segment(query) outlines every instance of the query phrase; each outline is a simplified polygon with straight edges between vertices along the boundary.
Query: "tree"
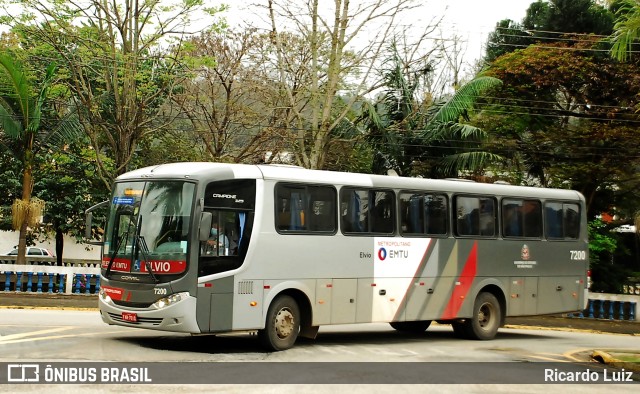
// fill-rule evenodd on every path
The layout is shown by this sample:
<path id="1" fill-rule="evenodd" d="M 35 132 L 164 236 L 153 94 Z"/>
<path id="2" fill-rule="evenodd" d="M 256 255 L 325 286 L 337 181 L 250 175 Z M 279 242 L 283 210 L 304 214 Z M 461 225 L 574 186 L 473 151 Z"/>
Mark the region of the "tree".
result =
<path id="1" fill-rule="evenodd" d="M 15 62 L 11 56 L 6 54 L 0 54 L 0 70 L 2 87 L 0 95 L 0 124 L 5 136 L 16 142 L 13 153 L 22 161 L 22 191 L 21 198 L 14 201 L 12 208 L 13 229 L 19 230 L 19 238 L 17 264 L 26 264 L 25 254 L 28 227 L 34 225 L 42 214 L 43 208 L 42 200 L 31 198 L 33 189 L 34 144 L 39 135 L 42 118 L 42 109 L 54 74 L 55 66 L 49 66 L 37 92 L 33 93 L 34 87 L 31 83 L 21 64 Z"/>
<path id="2" fill-rule="evenodd" d="M 504 88 L 497 93 L 495 103 L 501 106 L 494 119 L 494 133 L 512 141 L 511 148 L 523 166 L 544 186 L 569 187 L 580 191 L 586 196 L 590 217 L 611 209 L 631 209 L 617 205 L 623 195 L 630 193 L 636 196 L 640 179 L 637 175 L 640 140 L 634 126 L 639 119 L 633 108 L 638 104 L 637 92 L 640 87 L 640 77 L 632 65 L 615 62 L 597 50 L 599 44 L 595 38 L 591 44 L 583 38 L 579 43 L 563 42 L 548 45 L 544 48 L 532 47 L 505 55 L 495 60 L 488 73 L 504 81 Z"/>
<path id="3" fill-rule="evenodd" d="M 509 19 L 505 19 L 497 23 L 494 31 L 489 34 L 486 46 L 486 53 L 484 57 L 484 62 L 489 64 L 502 55 L 520 49 L 525 48 L 533 42 L 531 34 L 526 32 L 523 26 Z"/>
<path id="4" fill-rule="evenodd" d="M 170 121 L 164 117 L 162 104 L 166 103 L 178 83 L 185 77 L 180 60 L 183 41 L 192 26 L 190 17 L 212 15 L 224 8 L 205 7 L 203 0 L 186 0 L 175 2 L 124 0 L 110 2 L 99 0 L 56 2 L 36 0 L 21 0 L 25 13 L 13 21 L 13 26 L 52 48 L 70 73 L 68 81 L 77 107 L 85 109 L 80 115 L 83 127 L 95 150 L 97 164 L 105 185 L 109 186 L 114 176 L 126 171 L 140 141 L 159 131 Z M 108 153 L 114 160 L 115 168 L 111 173 L 98 153 Z M 168 45 L 173 46 L 169 54 L 166 49 Z M 208 24 L 214 28 L 220 25 Z"/>
<path id="5" fill-rule="evenodd" d="M 449 176 L 457 177 L 461 171 L 476 172 L 483 169 L 487 164 L 502 161 L 502 156 L 483 150 L 481 143 L 487 136 L 484 130 L 471 124 L 471 114 L 475 108 L 476 101 L 485 93 L 502 85 L 502 80 L 490 76 L 480 75 L 465 84 L 450 97 L 437 101 L 427 109 L 422 128 L 418 134 L 421 138 L 422 144 L 428 146 L 426 151 L 430 156 L 438 158 L 431 175 Z"/>
<path id="6" fill-rule="evenodd" d="M 412 0 L 397 0 L 390 4 L 386 1 L 372 0 L 354 5 L 347 0 L 336 0 L 329 12 L 324 13 L 319 7 L 319 0 L 313 0 L 308 2 L 268 0 L 266 8 L 271 26 L 271 39 L 275 52 L 279 82 L 289 100 L 287 104 L 294 120 L 291 129 L 295 131 L 296 154 L 298 162 L 306 168 L 323 168 L 330 145 L 332 133 L 351 111 L 355 103 L 360 102 L 364 94 L 375 89 L 379 84 L 373 80 L 375 67 L 380 61 L 385 46 L 393 37 L 401 16 L 413 8 Z M 311 83 L 299 86 L 290 85 L 292 79 L 288 58 L 288 43 L 281 32 L 291 26 L 292 34 L 301 38 L 307 43 L 309 61 L 304 67 Z M 347 89 L 350 95 L 348 102 L 340 102 L 337 110 L 338 93 Z M 423 33 L 415 40 L 416 49 L 423 37 Z M 422 30 L 426 33 L 433 30 L 433 26 L 427 26 Z"/>
<path id="7" fill-rule="evenodd" d="M 55 249 L 58 265 L 62 263 L 65 234 L 73 236 L 80 242 L 84 234 L 85 226 L 84 212 L 91 206 L 109 198 L 109 189 L 104 187 L 96 173 L 97 169 L 93 158 L 95 154 L 89 147 L 89 142 L 85 139 L 65 146 L 61 149 L 42 151 L 38 158 L 38 171 L 40 175 L 34 185 L 34 194 L 48 203 L 41 230 L 48 236 L 52 231 L 55 235 Z M 108 159 L 102 158 L 107 163 Z"/>
<path id="8" fill-rule="evenodd" d="M 234 162 L 259 162 L 267 151 L 276 152 L 283 147 L 282 134 L 275 127 L 280 120 L 274 113 L 281 97 L 273 93 L 274 87 L 273 79 L 263 65 L 270 60 L 264 58 L 264 54 L 270 50 L 269 37 L 258 33 L 255 29 L 250 28 L 243 31 L 207 32 L 191 39 L 188 43 L 189 50 L 187 52 L 194 76 L 183 83 L 180 91 L 173 97 L 181 112 L 179 116 L 189 123 L 198 141 L 202 142 L 207 160 Z M 293 42 L 289 41 L 289 45 L 294 46 Z"/>
<path id="9" fill-rule="evenodd" d="M 444 176 L 458 176 L 458 172 L 463 170 L 472 171 L 478 170 L 491 161 L 499 160 L 499 156 L 478 149 L 479 144 L 486 135 L 478 128 L 462 122 L 470 119 L 469 115 L 478 96 L 489 89 L 499 86 L 501 82 L 495 78 L 480 76 L 463 85 L 452 95 L 433 102 L 426 101 L 417 94 L 420 90 L 421 82 L 433 70 L 429 68 L 413 69 L 401 59 L 395 46 L 391 45 L 391 54 L 384 72 L 385 87 L 384 92 L 376 103 L 364 106 L 361 118 L 367 132 L 367 140 L 374 149 L 373 172 L 382 174 L 391 169 L 403 175 L 416 175 L 433 177 Z"/>
<path id="10" fill-rule="evenodd" d="M 611 39 L 613 43 L 611 51 L 611 56 L 620 61 L 627 61 L 630 57 L 633 48 L 637 46 L 637 42 L 640 37 L 640 1 L 636 0 L 609 0 L 610 3 L 617 8 L 616 14 L 617 18 L 615 22 L 614 29 Z"/>
<path id="11" fill-rule="evenodd" d="M 595 0 L 539 0 L 530 4 L 520 24 L 505 20 L 498 23 L 495 30 L 489 35 L 486 54 L 484 59 L 486 63 L 490 63 L 501 55 L 521 49 L 533 44 L 545 47 L 551 43 L 558 41 L 572 41 L 579 42 L 584 39 L 582 35 L 609 35 L 612 31 L 614 19 L 612 13 Z"/>

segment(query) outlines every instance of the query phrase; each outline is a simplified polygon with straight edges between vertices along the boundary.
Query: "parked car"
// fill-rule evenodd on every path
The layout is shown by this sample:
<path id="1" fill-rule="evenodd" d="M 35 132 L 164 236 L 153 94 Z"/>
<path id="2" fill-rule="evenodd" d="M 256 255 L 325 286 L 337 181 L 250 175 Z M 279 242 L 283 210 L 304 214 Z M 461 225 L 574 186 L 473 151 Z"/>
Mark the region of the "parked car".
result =
<path id="1" fill-rule="evenodd" d="M 35 256 L 56 257 L 50 251 L 44 248 L 36 247 L 27 247 L 27 250 L 26 255 L 29 256 Z M 7 255 L 11 256 L 18 255 L 18 249 L 16 248 L 5 255 Z"/>
<path id="2" fill-rule="evenodd" d="M 30 257 L 33 265 L 51 265 L 54 263 L 51 261 L 42 261 L 40 262 L 36 260 L 34 262 L 33 259 L 39 257 L 37 256 L 49 258 L 53 258 L 56 256 L 47 249 L 39 247 L 27 247 L 27 251 L 26 253 L 27 257 Z M 3 255 L 6 256 L 18 256 L 18 249 L 16 248 Z M 14 263 L 13 259 L 10 263 Z"/>

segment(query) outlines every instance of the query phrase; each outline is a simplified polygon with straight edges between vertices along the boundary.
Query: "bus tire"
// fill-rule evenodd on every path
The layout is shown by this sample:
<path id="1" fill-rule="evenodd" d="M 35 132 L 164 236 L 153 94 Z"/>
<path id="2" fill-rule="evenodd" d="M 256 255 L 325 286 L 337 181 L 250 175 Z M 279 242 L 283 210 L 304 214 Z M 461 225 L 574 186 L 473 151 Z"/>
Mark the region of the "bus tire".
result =
<path id="1" fill-rule="evenodd" d="M 259 338 L 263 345 L 270 351 L 279 351 L 291 348 L 295 343 L 300 330 L 300 315 L 299 308 L 295 300 L 289 296 L 284 295 L 276 298 L 270 305 L 266 316 L 265 329 L 259 331 Z"/>
<path id="2" fill-rule="evenodd" d="M 482 292 L 477 297 L 474 303 L 473 313 L 472 318 L 465 320 L 464 324 L 465 332 L 469 339 L 484 340 L 489 340 L 495 337 L 502 320 L 502 312 L 499 302 L 493 294 L 486 292 Z"/>
<path id="3" fill-rule="evenodd" d="M 425 320 L 421 321 L 417 321 L 397 322 L 389 322 L 390 326 L 396 330 L 401 332 L 416 333 L 420 333 L 426 331 L 431 324 L 431 320 Z"/>

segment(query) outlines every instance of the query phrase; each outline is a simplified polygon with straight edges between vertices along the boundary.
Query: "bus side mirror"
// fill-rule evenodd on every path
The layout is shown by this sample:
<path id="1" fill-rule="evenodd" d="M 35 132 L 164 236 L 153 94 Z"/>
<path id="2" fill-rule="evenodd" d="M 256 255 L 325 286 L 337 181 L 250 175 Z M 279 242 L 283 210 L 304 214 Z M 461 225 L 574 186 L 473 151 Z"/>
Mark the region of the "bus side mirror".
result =
<path id="1" fill-rule="evenodd" d="M 101 245 L 104 243 L 101 241 L 94 241 L 92 236 L 93 216 L 93 211 L 94 211 L 110 203 L 108 200 L 97 204 L 89 208 L 85 212 L 86 217 L 85 228 L 85 237 L 84 242 L 90 244 L 97 245 Z"/>
<path id="2" fill-rule="evenodd" d="M 211 228 L 212 222 L 212 212 L 202 212 L 201 214 L 199 228 L 199 241 L 204 242 L 208 240 L 210 235 Z"/>

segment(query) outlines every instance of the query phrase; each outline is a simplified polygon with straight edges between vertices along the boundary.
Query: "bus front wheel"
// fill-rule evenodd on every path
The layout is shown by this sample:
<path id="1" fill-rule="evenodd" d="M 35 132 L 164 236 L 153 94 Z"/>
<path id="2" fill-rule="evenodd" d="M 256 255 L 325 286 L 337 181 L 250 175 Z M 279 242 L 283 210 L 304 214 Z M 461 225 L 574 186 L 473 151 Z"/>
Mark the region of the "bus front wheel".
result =
<path id="1" fill-rule="evenodd" d="M 471 339 L 484 340 L 493 339 L 496 335 L 502 319 L 502 313 L 500 305 L 497 299 L 493 294 L 486 292 L 481 292 L 475 300 L 472 318 L 464 320 L 464 330 L 467 337 Z M 459 332 L 461 327 L 454 327 L 454 333 L 458 329 Z"/>
<path id="2" fill-rule="evenodd" d="M 295 300 L 289 296 L 278 296 L 271 304 L 267 312 L 265 329 L 259 331 L 259 336 L 262 343 L 268 350 L 277 351 L 285 350 L 293 347 L 300 330 L 300 315 L 299 308 Z"/>

